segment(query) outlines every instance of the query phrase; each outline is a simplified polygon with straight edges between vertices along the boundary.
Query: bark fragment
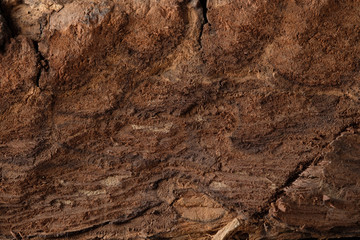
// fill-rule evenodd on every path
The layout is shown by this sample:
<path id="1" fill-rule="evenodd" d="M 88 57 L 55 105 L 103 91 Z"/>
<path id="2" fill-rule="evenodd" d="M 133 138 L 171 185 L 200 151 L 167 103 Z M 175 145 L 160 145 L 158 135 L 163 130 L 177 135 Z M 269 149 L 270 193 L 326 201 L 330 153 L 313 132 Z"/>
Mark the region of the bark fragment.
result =
<path id="1" fill-rule="evenodd" d="M 120 1 L 34 0 L 18 1 L 7 0 L 2 2 L 7 14 L 0 14 L 0 43 L 3 47 L 0 60 L 0 238 L 142 239 L 244 239 L 248 238 L 287 239 L 318 237 L 359 236 L 358 189 L 358 139 L 360 86 L 359 61 L 360 4 L 355 1 L 238 1 L 128 0 Z M 241 214 L 249 217 L 245 220 L 238 219 Z"/>

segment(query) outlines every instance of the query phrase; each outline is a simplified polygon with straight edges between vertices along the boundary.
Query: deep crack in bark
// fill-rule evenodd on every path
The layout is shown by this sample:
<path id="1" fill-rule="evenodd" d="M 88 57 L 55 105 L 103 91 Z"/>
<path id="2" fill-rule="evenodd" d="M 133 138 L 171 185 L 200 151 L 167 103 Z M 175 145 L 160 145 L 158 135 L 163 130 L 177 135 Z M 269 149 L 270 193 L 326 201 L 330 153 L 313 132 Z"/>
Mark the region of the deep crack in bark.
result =
<path id="1" fill-rule="evenodd" d="M 207 0 L 199 0 L 200 5 L 202 9 L 203 17 L 200 29 L 199 37 L 198 41 L 201 49 L 202 47 L 202 45 L 201 40 L 203 32 L 204 26 L 204 25 L 208 23 L 207 14 L 208 9 L 207 8 Z"/>
<path id="2" fill-rule="evenodd" d="M 35 84 L 39 89 L 40 87 L 40 83 L 39 83 L 43 70 L 48 71 L 49 66 L 48 63 L 48 62 L 41 53 L 38 48 L 38 43 L 37 41 L 33 41 L 34 47 L 37 54 L 37 58 L 38 58 L 37 62 L 37 66 L 38 70 L 37 75 L 35 80 Z"/>
<path id="3" fill-rule="evenodd" d="M 13 22 L 11 19 L 9 11 L 5 8 L 3 6 L 0 0 L 0 13 L 3 17 L 9 33 L 11 35 L 8 37 L 12 38 L 18 35 L 18 31 Z"/>
<path id="4" fill-rule="evenodd" d="M 9 41 L 13 34 L 13 30 L 12 30 L 8 15 L 6 12 L 4 12 L 0 2 L 0 51 L 2 52 L 4 48 L 4 47 Z"/>
<path id="5" fill-rule="evenodd" d="M 203 11 L 203 15 L 204 23 L 203 25 L 207 23 L 208 23 L 207 14 L 208 9 L 207 8 L 207 0 L 200 0 L 200 3 Z"/>
<path id="6" fill-rule="evenodd" d="M 270 197 L 265 207 L 260 211 L 253 214 L 252 217 L 254 220 L 259 221 L 263 220 L 265 216 L 269 214 L 271 204 L 276 202 L 279 198 L 283 196 L 285 192 L 285 188 L 286 188 L 290 186 L 299 178 L 302 173 L 306 171 L 309 167 L 313 165 L 317 165 L 324 157 L 325 153 L 321 152 L 314 158 L 310 160 L 302 162 L 299 163 L 293 171 L 289 174 L 287 179 L 283 185 L 276 190 L 274 194 Z M 332 140 L 322 148 L 326 149 L 344 133 L 349 131 L 349 129 L 359 128 L 358 127 L 359 123 L 357 122 L 353 122 L 343 127 L 338 133 L 334 135 L 333 140 Z"/>

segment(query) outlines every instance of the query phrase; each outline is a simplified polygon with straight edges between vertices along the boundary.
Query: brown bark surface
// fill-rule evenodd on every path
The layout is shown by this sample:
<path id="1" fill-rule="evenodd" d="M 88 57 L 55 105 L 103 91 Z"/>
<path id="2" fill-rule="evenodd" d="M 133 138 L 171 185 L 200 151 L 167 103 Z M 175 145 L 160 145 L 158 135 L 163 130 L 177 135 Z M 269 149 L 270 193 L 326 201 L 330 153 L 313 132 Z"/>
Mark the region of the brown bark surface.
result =
<path id="1" fill-rule="evenodd" d="M 224 239 L 287 239 L 349 237 L 360 236 L 360 2 L 348 0 L 273 0 L 206 0 L 105 0 L 2 0 L 0 11 L 0 239 L 7 239 Z"/>

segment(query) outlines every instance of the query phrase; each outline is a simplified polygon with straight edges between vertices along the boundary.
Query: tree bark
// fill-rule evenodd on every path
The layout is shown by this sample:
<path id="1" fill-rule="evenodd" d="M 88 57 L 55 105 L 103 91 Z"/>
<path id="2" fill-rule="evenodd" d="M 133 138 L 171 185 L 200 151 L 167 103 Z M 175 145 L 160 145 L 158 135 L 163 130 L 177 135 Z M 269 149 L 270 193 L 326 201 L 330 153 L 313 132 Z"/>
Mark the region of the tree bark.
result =
<path id="1" fill-rule="evenodd" d="M 0 151 L 0 238 L 5 239 L 225 239 L 289 239 L 351 237 L 360 236 L 360 135 L 359 131 L 360 71 L 360 1 L 326 1 L 308 0 L 300 1 L 158 0 L 88 1 L 66 0 L 4 0 L 1 4 L 4 14 L 0 13 Z"/>

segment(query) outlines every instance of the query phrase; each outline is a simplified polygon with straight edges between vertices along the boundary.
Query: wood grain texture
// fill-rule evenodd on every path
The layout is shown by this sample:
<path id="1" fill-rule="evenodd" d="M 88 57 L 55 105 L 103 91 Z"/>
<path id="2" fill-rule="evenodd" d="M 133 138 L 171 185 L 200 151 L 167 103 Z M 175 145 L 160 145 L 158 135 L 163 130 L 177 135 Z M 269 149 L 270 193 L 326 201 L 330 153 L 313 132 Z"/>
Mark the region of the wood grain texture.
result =
<path id="1" fill-rule="evenodd" d="M 222 239 L 293 239 L 315 237 L 359 236 L 359 149 L 360 95 L 359 54 L 360 4 L 356 1 L 241 1 L 210 0 L 206 1 L 164 0 L 85 1 L 67 0 L 16 1 L 6 0 L 1 3 L 0 30 L 0 99 L 0 239 L 19 239 L 210 239 L 235 219 L 239 219 L 239 226 L 226 233 Z"/>

